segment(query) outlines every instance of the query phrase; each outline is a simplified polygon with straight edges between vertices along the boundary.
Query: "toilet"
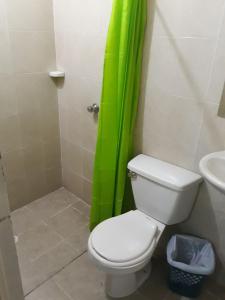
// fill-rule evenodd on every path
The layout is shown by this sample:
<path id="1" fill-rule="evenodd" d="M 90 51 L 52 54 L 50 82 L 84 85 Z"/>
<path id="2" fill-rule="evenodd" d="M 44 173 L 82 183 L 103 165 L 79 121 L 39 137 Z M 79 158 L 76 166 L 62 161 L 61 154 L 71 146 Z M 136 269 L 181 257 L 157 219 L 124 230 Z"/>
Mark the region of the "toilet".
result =
<path id="1" fill-rule="evenodd" d="M 106 274 L 105 287 L 106 293 L 110 296 L 114 298 L 126 297 L 136 291 L 150 275 L 151 271 L 151 258 L 162 234 L 166 225 L 176 224 L 182 222 L 188 218 L 195 200 L 199 185 L 202 181 L 201 176 L 185 169 L 173 165 L 145 155 L 140 154 L 128 163 L 128 174 L 131 180 L 136 209 L 104 221 L 97 226 L 90 235 L 88 243 L 88 252 L 91 259 L 96 266 Z"/>

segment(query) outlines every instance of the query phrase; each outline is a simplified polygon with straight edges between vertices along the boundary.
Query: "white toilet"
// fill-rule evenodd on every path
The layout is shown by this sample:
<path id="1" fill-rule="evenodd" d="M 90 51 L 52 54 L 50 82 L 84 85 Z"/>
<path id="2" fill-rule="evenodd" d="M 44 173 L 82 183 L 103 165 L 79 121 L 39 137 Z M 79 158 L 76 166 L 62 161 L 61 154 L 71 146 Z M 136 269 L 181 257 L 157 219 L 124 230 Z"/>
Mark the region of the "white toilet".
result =
<path id="1" fill-rule="evenodd" d="M 97 267 L 106 273 L 106 277 L 105 288 L 108 295 L 114 298 L 118 298 L 127 296 L 135 292 L 140 285 L 147 279 L 150 274 L 151 268 L 150 260 L 166 225 L 170 225 L 179 223 L 187 219 L 195 200 L 199 185 L 202 180 L 201 176 L 189 171 L 145 155 L 139 155 L 128 163 L 129 175 L 131 178 L 132 186 L 135 202 L 137 209 L 116 217 L 107 220 L 98 225 L 92 232 L 89 238 L 88 245 L 88 251 L 91 258 Z"/>

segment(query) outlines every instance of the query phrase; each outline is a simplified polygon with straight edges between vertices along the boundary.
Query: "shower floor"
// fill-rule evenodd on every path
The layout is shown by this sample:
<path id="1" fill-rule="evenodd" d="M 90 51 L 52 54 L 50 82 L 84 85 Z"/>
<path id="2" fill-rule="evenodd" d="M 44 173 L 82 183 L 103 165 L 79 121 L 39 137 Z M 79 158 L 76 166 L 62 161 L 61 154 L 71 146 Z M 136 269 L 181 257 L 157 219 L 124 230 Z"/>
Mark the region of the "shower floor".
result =
<path id="1" fill-rule="evenodd" d="M 97 270 L 89 260 L 86 252 L 89 233 L 88 228 L 88 220 L 90 208 L 87 204 L 63 188 L 60 189 L 37 200 L 11 213 L 23 286 L 25 297 L 26 300 L 103 300 L 110 299 L 105 295 L 103 286 L 104 278 L 104 274 Z M 145 300 L 149 299 L 158 300 L 178 300 L 183 298 L 173 294 L 168 289 L 166 283 L 166 264 L 159 260 L 153 261 L 153 271 L 150 278 L 141 288 L 137 293 L 124 299 L 131 300 Z M 220 288 L 209 283 L 201 298 L 203 300 L 220 300 L 224 299 L 225 289 Z"/>

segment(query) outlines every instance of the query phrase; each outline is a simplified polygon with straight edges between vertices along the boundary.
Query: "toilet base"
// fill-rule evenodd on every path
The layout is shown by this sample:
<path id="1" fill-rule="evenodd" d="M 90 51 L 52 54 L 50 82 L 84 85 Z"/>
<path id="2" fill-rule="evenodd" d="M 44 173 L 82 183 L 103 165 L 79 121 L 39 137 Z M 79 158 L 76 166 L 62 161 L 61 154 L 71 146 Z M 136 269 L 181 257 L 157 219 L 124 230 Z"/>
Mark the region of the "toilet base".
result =
<path id="1" fill-rule="evenodd" d="M 128 296 L 132 294 L 146 281 L 149 276 L 151 272 L 151 263 L 149 263 L 142 269 L 134 273 L 122 275 L 118 275 L 108 274 L 106 275 L 105 288 L 106 294 L 113 298 L 120 298 Z"/>

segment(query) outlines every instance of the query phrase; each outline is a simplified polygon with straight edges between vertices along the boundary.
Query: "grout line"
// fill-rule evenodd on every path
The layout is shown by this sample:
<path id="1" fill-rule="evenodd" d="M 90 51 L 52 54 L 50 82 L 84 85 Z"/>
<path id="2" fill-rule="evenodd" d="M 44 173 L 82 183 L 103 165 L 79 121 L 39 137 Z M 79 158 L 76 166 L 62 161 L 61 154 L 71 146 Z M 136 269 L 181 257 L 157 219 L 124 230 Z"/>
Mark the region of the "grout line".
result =
<path id="1" fill-rule="evenodd" d="M 48 281 L 58 274 L 71 264 L 74 262 L 87 252 L 87 250 L 84 251 L 76 257 L 71 260 L 71 261 L 66 264 L 61 268 L 53 274 L 51 275 L 45 280 L 39 284 L 34 288 L 30 291 L 24 295 L 26 297 L 36 290 L 37 289 L 43 285 Z"/>

